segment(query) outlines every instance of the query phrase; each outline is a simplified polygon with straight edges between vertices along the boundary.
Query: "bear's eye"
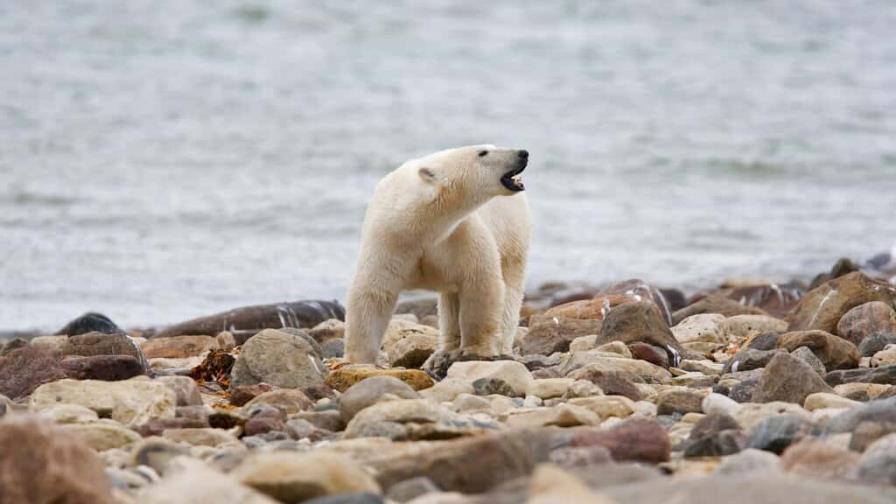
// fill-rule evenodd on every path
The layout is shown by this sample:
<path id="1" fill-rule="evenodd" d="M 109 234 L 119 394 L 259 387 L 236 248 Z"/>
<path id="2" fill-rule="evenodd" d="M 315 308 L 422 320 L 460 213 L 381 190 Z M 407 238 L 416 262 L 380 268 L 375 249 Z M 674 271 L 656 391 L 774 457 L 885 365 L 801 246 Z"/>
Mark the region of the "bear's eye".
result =
<path id="1" fill-rule="evenodd" d="M 480 157 L 483 157 L 487 155 L 488 153 L 488 151 L 487 150 L 483 150 L 478 153 L 479 158 Z"/>

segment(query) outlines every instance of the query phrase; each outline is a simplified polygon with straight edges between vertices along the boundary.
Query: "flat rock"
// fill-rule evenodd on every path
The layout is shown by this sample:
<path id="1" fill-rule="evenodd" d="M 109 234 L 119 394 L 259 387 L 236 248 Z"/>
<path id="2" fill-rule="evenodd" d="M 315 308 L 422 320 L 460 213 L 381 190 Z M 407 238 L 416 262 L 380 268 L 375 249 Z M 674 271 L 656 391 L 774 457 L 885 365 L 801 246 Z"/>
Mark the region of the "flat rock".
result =
<path id="1" fill-rule="evenodd" d="M 586 397 L 571 399 L 569 403 L 586 409 L 596 414 L 602 419 L 606 419 L 612 417 L 625 418 L 633 414 L 637 408 L 634 401 L 624 396 L 594 396 L 590 397 Z"/>
<path id="2" fill-rule="evenodd" d="M 778 353 L 765 368 L 753 394 L 752 402 L 765 403 L 775 401 L 781 401 L 802 404 L 810 394 L 821 392 L 833 393 L 833 389 L 825 382 L 809 364 L 786 353 Z"/>
<path id="3" fill-rule="evenodd" d="M 657 415 L 684 414 L 693 412 L 702 413 L 702 402 L 705 395 L 688 390 L 673 389 L 660 392 L 657 397 Z"/>
<path id="4" fill-rule="evenodd" d="M 726 317 L 730 317 L 738 315 L 750 314 L 767 315 L 762 309 L 746 306 L 734 300 L 730 299 L 723 294 L 717 294 L 706 296 L 683 308 L 674 312 L 672 316 L 673 324 L 677 324 L 691 315 L 710 313 L 711 314 L 720 314 Z"/>
<path id="5" fill-rule="evenodd" d="M 64 435 L 75 437 L 94 450 L 102 451 L 124 447 L 139 441 L 143 438 L 135 431 L 124 427 L 119 423 L 108 420 L 100 420 L 88 423 L 66 424 L 59 427 Z"/>
<path id="6" fill-rule="evenodd" d="M 891 365 L 875 368 L 866 368 L 830 371 L 825 377 L 826 382 L 832 386 L 848 383 L 861 382 L 861 383 L 878 384 L 896 385 L 896 365 Z"/>
<path id="7" fill-rule="evenodd" d="M 806 439 L 790 446 L 781 454 L 781 464 L 785 471 L 798 475 L 822 480 L 839 479 L 846 479 L 852 476 L 856 469 L 860 455 L 848 449 L 837 446 L 832 443 L 814 439 Z"/>
<path id="8" fill-rule="evenodd" d="M 134 339 L 125 334 L 108 334 L 100 332 L 92 332 L 72 336 L 61 346 L 62 355 L 92 356 L 107 355 L 124 355 L 133 357 L 141 363 L 144 369 L 148 369 L 148 364 L 142 352 Z"/>
<path id="9" fill-rule="evenodd" d="M 335 390 L 342 392 L 358 382 L 374 376 L 390 376 L 406 383 L 415 390 L 422 390 L 432 387 L 434 382 L 430 376 L 422 370 L 412 369 L 383 369 L 365 365 L 349 365 L 331 371 L 326 378 L 326 383 Z"/>
<path id="10" fill-rule="evenodd" d="M 60 366 L 58 357 L 50 351 L 29 346 L 14 350 L 0 357 L 0 394 L 15 399 L 29 395 L 41 385 L 68 377 L 67 371 Z"/>
<path id="11" fill-rule="evenodd" d="M 344 437 L 348 439 L 359 437 L 380 436 L 401 439 L 442 439 L 480 433 L 497 428 L 497 424 L 491 424 L 475 421 L 453 412 L 442 406 L 424 399 L 400 399 L 376 403 L 358 412 L 346 426 Z"/>
<path id="12" fill-rule="evenodd" d="M 66 379 L 53 382 L 38 387 L 31 396 L 29 403 L 29 410 L 37 412 L 62 403 L 77 404 L 97 412 L 101 418 L 110 418 L 127 426 L 137 426 L 155 418 L 171 418 L 175 416 L 176 394 L 166 384 L 139 377 L 133 379 L 114 382 L 91 380 L 82 381 Z"/>
<path id="13" fill-rule="evenodd" d="M 854 272 L 825 282 L 808 292 L 788 316 L 790 331 L 820 330 L 830 333 L 837 332 L 837 326 L 842 317 L 850 310 L 860 305 L 874 301 L 882 301 L 892 306 L 896 297 L 896 287 L 886 282 L 875 280 L 860 272 Z"/>
<path id="14" fill-rule="evenodd" d="M 594 412 L 574 404 L 560 404 L 553 407 L 545 408 L 537 408 L 526 410 L 518 410 L 507 416 L 505 423 L 510 427 L 543 427 L 547 426 L 568 427 L 583 425 L 595 426 L 600 424 L 602 418 Z"/>
<path id="15" fill-rule="evenodd" d="M 208 428 L 181 428 L 164 430 L 162 434 L 163 438 L 173 442 L 189 444 L 195 446 L 208 446 L 213 447 L 228 443 L 236 442 L 237 438 L 232 434 L 222 429 Z"/>
<path id="16" fill-rule="evenodd" d="M 673 377 L 667 370 L 643 360 L 618 358 L 610 354 L 601 354 L 590 352 L 571 354 L 563 363 L 560 369 L 568 378 L 579 379 L 587 379 L 595 373 L 611 373 L 616 372 L 636 376 L 643 380 L 654 383 L 666 383 Z"/>
<path id="17" fill-rule="evenodd" d="M 784 333 L 778 341 L 778 347 L 791 352 L 802 346 L 808 347 L 822 362 L 827 370 L 850 369 L 858 366 L 860 356 L 857 347 L 848 341 L 821 330 L 810 330 Z"/>
<path id="18" fill-rule="evenodd" d="M 264 382 L 280 387 L 305 389 L 324 385 L 324 378 L 327 368 L 316 358 L 313 347 L 303 337 L 272 329 L 266 329 L 251 337 L 244 343 L 231 372 L 231 386 L 249 385 Z"/>
<path id="19" fill-rule="evenodd" d="M 724 329 L 730 339 L 743 339 L 753 337 L 760 334 L 766 333 L 785 332 L 789 324 L 784 320 L 766 315 L 744 314 L 746 315 L 737 315 L 725 318 Z"/>
<path id="20" fill-rule="evenodd" d="M 70 356 L 60 360 L 59 365 L 69 378 L 81 380 L 95 380 L 114 381 L 123 380 L 146 374 L 147 370 L 142 362 L 130 355 L 97 355 L 88 357 L 76 356 Z"/>

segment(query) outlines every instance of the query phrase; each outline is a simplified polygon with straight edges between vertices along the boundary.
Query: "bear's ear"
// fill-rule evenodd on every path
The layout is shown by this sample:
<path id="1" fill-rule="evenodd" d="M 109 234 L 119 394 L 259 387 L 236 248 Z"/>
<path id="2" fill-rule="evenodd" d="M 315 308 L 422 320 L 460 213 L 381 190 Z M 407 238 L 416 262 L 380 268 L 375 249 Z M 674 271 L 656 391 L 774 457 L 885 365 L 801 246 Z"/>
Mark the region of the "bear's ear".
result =
<path id="1" fill-rule="evenodd" d="M 427 167 L 423 167 L 418 170 L 418 174 L 424 182 L 434 185 L 438 185 L 439 181 L 437 176 L 433 170 Z"/>

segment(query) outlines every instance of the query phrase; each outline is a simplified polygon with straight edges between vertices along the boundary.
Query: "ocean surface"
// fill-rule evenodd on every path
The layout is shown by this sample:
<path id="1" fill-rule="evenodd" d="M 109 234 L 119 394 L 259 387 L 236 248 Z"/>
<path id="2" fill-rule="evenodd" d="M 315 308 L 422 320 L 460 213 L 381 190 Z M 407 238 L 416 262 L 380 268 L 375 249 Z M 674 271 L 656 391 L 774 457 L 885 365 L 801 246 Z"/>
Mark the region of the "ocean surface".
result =
<path id="1" fill-rule="evenodd" d="M 492 143 L 529 149 L 532 159 L 525 178 L 535 223 L 529 286 L 553 279 L 599 283 L 638 276 L 662 286 L 698 289 L 730 277 L 805 278 L 830 266 L 840 255 L 861 259 L 892 246 L 896 228 L 896 1 L 761 1 L 407 1 L 59 0 L 0 2 L 0 329 L 55 329 L 86 310 L 100 310 L 125 327 L 168 323 L 241 305 L 305 298 L 342 299 L 356 259 L 360 221 L 375 181 L 406 159 L 460 144 Z"/>

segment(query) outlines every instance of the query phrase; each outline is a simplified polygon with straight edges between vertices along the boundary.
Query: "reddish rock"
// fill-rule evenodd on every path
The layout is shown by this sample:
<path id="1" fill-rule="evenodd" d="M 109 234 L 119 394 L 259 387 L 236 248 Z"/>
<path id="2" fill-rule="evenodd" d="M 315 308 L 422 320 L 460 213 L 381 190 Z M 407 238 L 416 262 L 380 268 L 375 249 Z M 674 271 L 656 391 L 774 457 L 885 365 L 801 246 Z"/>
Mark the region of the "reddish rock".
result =
<path id="1" fill-rule="evenodd" d="M 668 355 L 665 350 L 656 346 L 640 342 L 636 342 L 629 345 L 628 346 L 633 358 L 647 361 L 655 365 L 668 369 L 669 365 Z"/>
<path id="2" fill-rule="evenodd" d="M 545 316 L 555 316 L 579 319 L 603 320 L 612 309 L 623 304 L 645 301 L 654 303 L 660 311 L 667 324 L 671 323 L 671 311 L 663 294 L 656 288 L 641 280 L 633 279 L 611 285 L 592 298 L 572 301 L 551 308 L 544 313 Z"/>
<path id="3" fill-rule="evenodd" d="M 743 306 L 759 308 L 773 317 L 782 318 L 794 307 L 798 304 L 804 293 L 798 286 L 772 284 L 745 286 L 732 288 L 727 294 L 728 298 L 738 302 Z"/>
<path id="4" fill-rule="evenodd" d="M 635 375 L 616 371 L 602 371 L 594 369 L 587 369 L 577 375 L 579 379 L 588 380 L 597 385 L 603 390 L 606 395 L 619 395 L 627 397 L 634 401 L 642 400 L 642 396 L 639 390 L 633 383 L 644 381 Z"/>
<path id="5" fill-rule="evenodd" d="M 77 356 L 70 356 L 63 359 L 60 363 L 60 367 L 65 370 L 68 377 L 81 380 L 91 379 L 95 380 L 114 381 L 129 379 L 146 373 L 142 363 L 134 357 L 129 355 L 96 355 L 87 357 Z"/>
<path id="6" fill-rule="evenodd" d="M 858 347 L 867 336 L 875 333 L 896 334 L 896 310 L 886 303 L 879 301 L 872 301 L 855 307 L 846 312 L 837 324 L 837 335 L 850 341 Z"/>
<path id="7" fill-rule="evenodd" d="M 266 383 L 258 383 L 260 384 L 247 385 L 243 385 L 232 388 L 230 392 L 230 396 L 229 400 L 230 404 L 237 406 L 242 406 L 263 393 L 272 391 L 275 387 Z"/>
<path id="8" fill-rule="evenodd" d="M 651 463 L 661 463 L 669 460 L 671 448 L 669 437 L 665 429 L 655 421 L 644 419 L 631 419 L 617 426 L 605 431 L 584 429 L 574 433 L 569 444 L 574 447 L 599 445 L 607 448 L 615 461 L 633 461 Z"/>
<path id="9" fill-rule="evenodd" d="M 0 394 L 14 399 L 29 395 L 39 386 L 46 383 L 62 379 L 67 377 L 67 372 L 59 365 L 59 356 L 47 350 L 28 346 L 11 351 L 8 355 L 0 356 Z"/>
<path id="10" fill-rule="evenodd" d="M 862 304 L 874 301 L 881 301 L 891 306 L 896 302 L 896 287 L 884 281 L 875 280 L 860 272 L 854 272 L 826 282 L 808 292 L 788 316 L 790 331 L 818 330 L 834 333 L 841 318 L 851 309 Z"/>
<path id="11" fill-rule="evenodd" d="M 140 349 L 132 338 L 125 334 L 107 334 L 99 332 L 92 332 L 68 337 L 61 349 L 63 355 L 87 356 L 110 355 L 127 355 L 135 358 L 147 369 L 146 361 Z"/>
<path id="12" fill-rule="evenodd" d="M 528 333 L 519 340 L 520 346 L 520 353 L 524 355 L 534 354 L 549 355 L 556 352 L 568 352 L 571 341 L 581 336 L 596 334 L 601 330 L 601 321 L 597 320 L 567 318 L 558 316 L 551 316 L 535 315 L 530 318 Z"/>
<path id="13" fill-rule="evenodd" d="M 858 367 L 860 355 L 856 346 L 851 342 L 820 330 L 813 330 L 809 331 L 800 331 L 785 333 L 777 341 L 777 346 L 791 352 L 802 346 L 808 347 L 822 362 L 827 370 L 850 369 Z"/>
<path id="14" fill-rule="evenodd" d="M 93 451 L 75 436 L 66 435 L 47 423 L 35 417 L 23 415 L 4 416 L 0 424 L 0 502 L 12 504 L 21 503 L 110 504 L 114 502 L 103 464 Z"/>

